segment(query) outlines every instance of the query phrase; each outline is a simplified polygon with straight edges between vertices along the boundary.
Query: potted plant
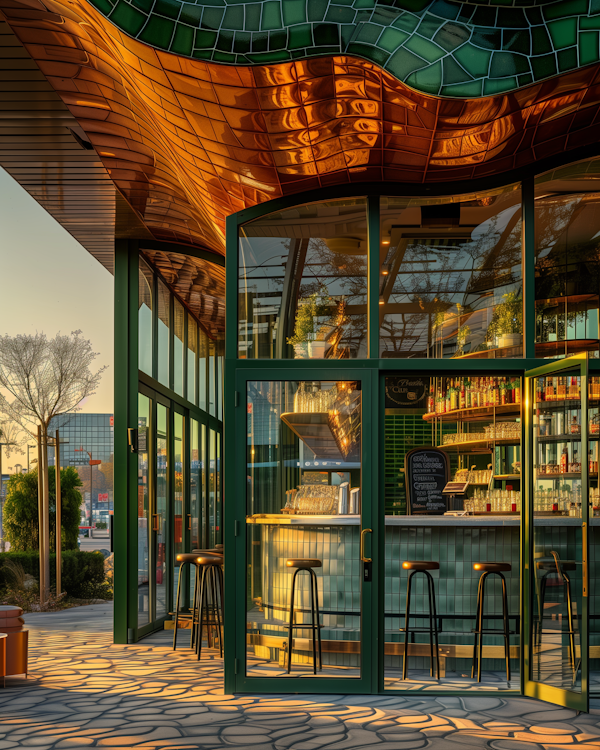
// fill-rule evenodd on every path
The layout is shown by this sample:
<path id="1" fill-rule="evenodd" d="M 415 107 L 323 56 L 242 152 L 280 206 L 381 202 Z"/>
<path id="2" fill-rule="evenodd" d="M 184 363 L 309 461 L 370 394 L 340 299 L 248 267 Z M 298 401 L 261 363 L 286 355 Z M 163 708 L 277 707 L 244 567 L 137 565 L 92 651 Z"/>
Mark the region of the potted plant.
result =
<path id="1" fill-rule="evenodd" d="M 323 358 L 327 347 L 326 338 L 332 327 L 323 323 L 316 332 L 317 319 L 327 315 L 328 307 L 325 303 L 324 295 L 327 289 L 322 288 L 320 293 L 315 292 L 307 298 L 299 301 L 296 316 L 293 335 L 287 339 L 287 343 L 294 346 L 295 358 Z"/>
<path id="2" fill-rule="evenodd" d="M 457 343 L 456 356 L 462 356 L 464 353 L 464 348 L 471 331 L 470 326 L 466 325 L 459 328 L 457 334 Z"/>
<path id="3" fill-rule="evenodd" d="M 522 317 L 522 300 L 514 291 L 503 295 L 503 302 L 496 306 L 485 338 L 491 343 L 496 336 L 500 348 L 519 345 L 521 343 L 523 326 Z"/>

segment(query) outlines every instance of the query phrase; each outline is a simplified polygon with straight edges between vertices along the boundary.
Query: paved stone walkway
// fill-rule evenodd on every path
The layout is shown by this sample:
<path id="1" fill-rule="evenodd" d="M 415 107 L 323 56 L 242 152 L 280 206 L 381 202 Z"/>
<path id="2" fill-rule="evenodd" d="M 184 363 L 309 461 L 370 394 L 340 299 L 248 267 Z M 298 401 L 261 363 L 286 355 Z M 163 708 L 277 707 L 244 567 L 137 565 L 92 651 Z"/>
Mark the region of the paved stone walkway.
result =
<path id="1" fill-rule="evenodd" d="M 503 699 L 491 696 L 459 698 L 418 695 L 405 697 L 365 696 L 225 696 L 222 686 L 222 662 L 214 655 L 198 664 L 185 648 L 175 653 L 168 646 L 169 633 L 161 633 L 138 645 L 118 646 L 111 643 L 111 606 L 96 605 L 60 613 L 27 615 L 27 623 L 31 630 L 30 680 L 12 678 L 0 695 L 0 748 L 90 748 L 157 750 L 223 749 L 284 750 L 388 750 L 486 748 L 497 750 L 573 750 L 580 746 L 600 750 L 600 704 L 585 716 L 541 702 L 519 698 Z"/>

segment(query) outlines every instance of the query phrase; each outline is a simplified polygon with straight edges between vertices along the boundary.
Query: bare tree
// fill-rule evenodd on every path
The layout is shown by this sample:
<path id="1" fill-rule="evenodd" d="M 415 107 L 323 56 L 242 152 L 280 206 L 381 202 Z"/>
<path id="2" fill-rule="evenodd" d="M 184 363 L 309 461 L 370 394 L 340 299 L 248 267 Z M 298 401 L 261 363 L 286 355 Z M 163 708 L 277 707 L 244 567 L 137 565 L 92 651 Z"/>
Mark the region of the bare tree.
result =
<path id="1" fill-rule="evenodd" d="M 38 469 L 40 480 L 40 596 L 43 604 L 49 596 L 49 508 L 48 453 L 49 429 L 52 418 L 62 413 L 76 411 L 82 400 L 94 394 L 101 378 L 104 367 L 93 372 L 91 368 L 97 355 L 92 350 L 90 341 L 81 338 L 81 331 L 76 330 L 70 336 L 57 334 L 54 339 L 48 339 L 45 334 L 9 336 L 0 336 L 0 417 L 14 424 L 21 433 L 23 443 L 29 435 L 39 444 L 41 459 Z"/>

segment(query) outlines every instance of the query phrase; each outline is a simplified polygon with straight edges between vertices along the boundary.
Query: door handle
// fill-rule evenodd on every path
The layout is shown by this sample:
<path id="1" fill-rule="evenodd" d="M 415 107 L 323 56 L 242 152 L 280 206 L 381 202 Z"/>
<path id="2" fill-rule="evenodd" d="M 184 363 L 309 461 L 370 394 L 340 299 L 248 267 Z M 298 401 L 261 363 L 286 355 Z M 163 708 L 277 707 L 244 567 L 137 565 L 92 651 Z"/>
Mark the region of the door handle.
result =
<path id="1" fill-rule="evenodd" d="M 366 558 L 364 554 L 364 542 L 366 533 L 372 533 L 372 529 L 368 528 L 362 530 L 360 536 L 360 558 L 362 562 L 367 563 L 372 562 L 372 558 Z"/>
<path id="2" fill-rule="evenodd" d="M 188 530 L 191 530 L 192 528 L 192 519 L 191 514 L 188 514 Z"/>
<path id="3" fill-rule="evenodd" d="M 159 530 L 159 514 L 152 514 L 152 520 L 153 518 L 152 525 L 152 531 L 158 532 Z"/>

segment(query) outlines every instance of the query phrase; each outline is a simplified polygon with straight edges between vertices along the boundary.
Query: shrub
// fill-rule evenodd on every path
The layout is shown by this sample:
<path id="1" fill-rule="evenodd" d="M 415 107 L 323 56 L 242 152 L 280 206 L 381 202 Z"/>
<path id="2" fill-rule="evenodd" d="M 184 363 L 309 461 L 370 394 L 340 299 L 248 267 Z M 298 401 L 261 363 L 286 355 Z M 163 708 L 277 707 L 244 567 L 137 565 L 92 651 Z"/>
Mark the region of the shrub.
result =
<path id="1" fill-rule="evenodd" d="M 10 542 L 12 551 L 36 550 L 39 546 L 38 531 L 38 470 L 22 474 L 15 474 L 9 479 L 3 513 L 3 524 L 7 541 Z M 76 550 L 80 517 L 81 495 L 77 488 L 83 484 L 73 466 L 61 470 L 62 545 L 64 550 Z M 55 481 L 55 470 L 52 466 L 49 470 L 50 522 L 50 545 L 51 551 L 55 549 L 55 518 L 56 514 Z"/>
<path id="2" fill-rule="evenodd" d="M 99 596 L 93 597 L 88 596 L 90 591 L 100 589 L 105 580 L 104 563 L 104 556 L 99 552 L 89 552 L 74 550 L 65 550 L 62 557 L 63 561 L 62 570 L 62 589 L 70 596 L 76 598 L 100 598 Z M 12 580 L 10 572 L 4 563 L 9 560 L 21 565 L 25 574 L 29 574 L 39 581 L 39 555 L 37 551 L 17 552 L 0 553 L 0 588 L 6 588 L 11 586 Z M 55 574 L 56 566 L 56 557 L 53 552 L 50 556 L 50 589 L 55 588 L 56 582 Z"/>

